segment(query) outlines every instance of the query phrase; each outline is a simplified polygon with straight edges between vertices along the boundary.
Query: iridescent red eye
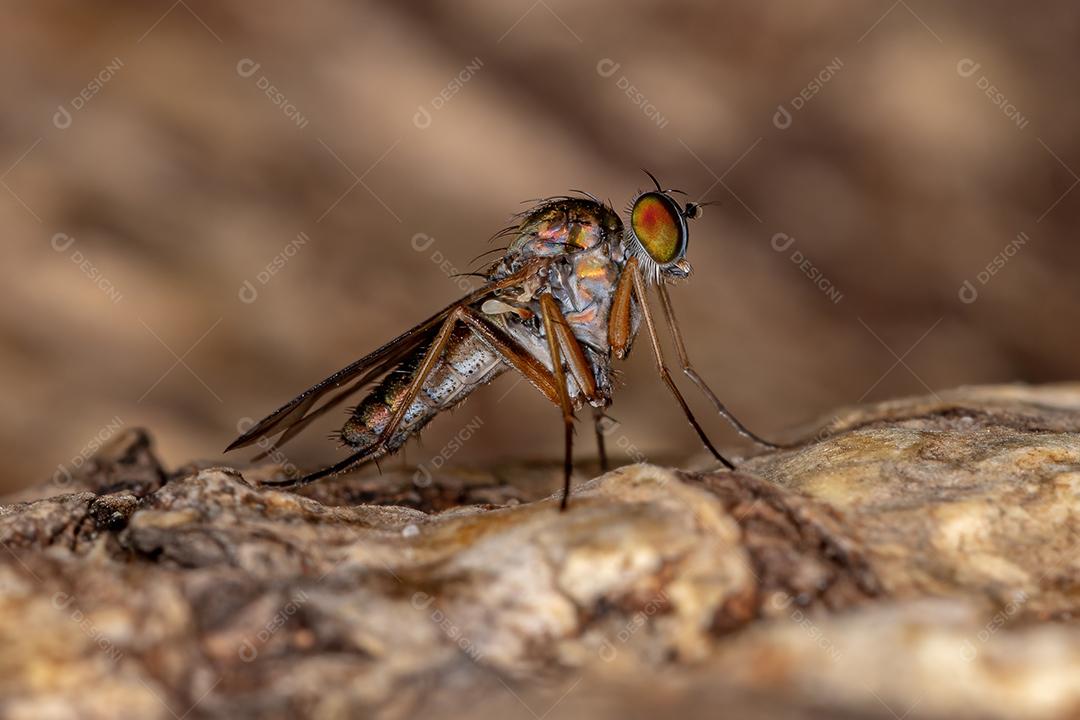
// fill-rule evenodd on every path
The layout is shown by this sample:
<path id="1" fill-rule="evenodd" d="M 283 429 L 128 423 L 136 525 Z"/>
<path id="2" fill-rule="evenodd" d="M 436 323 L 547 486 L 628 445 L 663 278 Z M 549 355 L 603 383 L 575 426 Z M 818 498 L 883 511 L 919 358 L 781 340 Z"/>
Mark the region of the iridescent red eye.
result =
<path id="1" fill-rule="evenodd" d="M 685 252 L 688 232 L 685 221 L 677 204 L 665 194 L 657 192 L 647 192 L 636 199 L 631 211 L 631 225 L 635 236 L 643 248 L 656 263 L 664 265 L 677 261 Z"/>

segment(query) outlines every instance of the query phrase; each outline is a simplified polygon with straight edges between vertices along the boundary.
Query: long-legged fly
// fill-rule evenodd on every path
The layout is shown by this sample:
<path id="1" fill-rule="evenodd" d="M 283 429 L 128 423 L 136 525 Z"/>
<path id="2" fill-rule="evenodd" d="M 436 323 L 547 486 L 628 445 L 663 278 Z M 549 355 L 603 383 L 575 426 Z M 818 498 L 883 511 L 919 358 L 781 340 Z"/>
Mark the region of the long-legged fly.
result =
<path id="1" fill-rule="evenodd" d="M 516 370 L 560 410 L 565 430 L 564 489 L 561 508 L 567 507 L 572 469 L 572 438 L 575 410 L 587 405 L 593 410 L 602 467 L 606 465 L 601 424 L 604 410 L 613 401 L 612 362 L 627 356 L 643 321 L 658 372 L 708 451 L 728 469 L 734 465 L 717 450 L 692 413 L 668 370 L 646 294 L 654 286 L 684 372 L 739 433 L 765 447 L 777 447 L 749 430 L 731 414 L 691 365 L 672 307 L 666 284 L 689 276 L 692 268 L 687 260 L 688 221 L 701 216 L 701 204 L 679 202 L 650 174 L 656 188 L 639 193 L 628 206 L 626 226 L 612 207 L 587 194 L 549 198 L 516 217 L 518 223 L 503 232 L 512 238 L 502 257 L 484 271 L 485 284 L 423 322 L 307 390 L 253 426 L 226 449 L 232 450 L 281 435 L 264 456 L 292 438 L 317 418 L 366 386 L 368 390 L 340 431 L 340 441 L 354 451 L 345 459 L 308 475 L 274 484 L 295 487 L 340 473 L 394 452 L 431 420 L 504 372 Z"/>

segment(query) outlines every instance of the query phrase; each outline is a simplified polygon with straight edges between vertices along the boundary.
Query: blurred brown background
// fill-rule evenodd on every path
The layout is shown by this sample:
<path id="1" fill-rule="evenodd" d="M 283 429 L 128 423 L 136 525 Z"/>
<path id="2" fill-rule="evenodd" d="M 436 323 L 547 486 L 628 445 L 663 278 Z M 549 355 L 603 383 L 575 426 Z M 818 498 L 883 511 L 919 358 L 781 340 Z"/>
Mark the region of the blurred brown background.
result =
<path id="1" fill-rule="evenodd" d="M 732 409 L 765 435 L 811 419 L 841 404 L 973 383 L 1077 379 L 1078 247 L 1070 233 L 1080 206 L 1076 68 L 1080 53 L 1080 7 L 1064 0 L 1029 9 L 1012 2 L 569 3 L 562 0 L 444 3 L 162 2 L 6 4 L 1 12 L 0 223 L 4 230 L 0 433 L 10 451 L 7 487 L 45 479 L 119 427 L 149 426 L 168 464 L 217 456 L 244 417 L 259 417 L 307 386 L 430 314 L 462 293 L 444 267 L 465 271 L 522 200 L 581 188 L 623 206 L 646 181 L 642 166 L 695 197 L 722 200 L 691 227 L 692 280 L 673 291 L 693 357 Z M 431 427 L 407 460 L 423 462 L 477 416 L 484 421 L 453 463 L 557 455 L 561 443 L 556 411 L 525 385 L 504 378 Z M 611 413 L 622 422 L 623 449 L 670 457 L 699 449 L 639 347 Z M 291 444 L 288 457 L 307 466 L 336 455 L 320 431 Z M 734 435 L 713 416 L 709 430 L 731 448 Z M 587 422 L 582 422 L 582 456 L 593 453 Z"/>

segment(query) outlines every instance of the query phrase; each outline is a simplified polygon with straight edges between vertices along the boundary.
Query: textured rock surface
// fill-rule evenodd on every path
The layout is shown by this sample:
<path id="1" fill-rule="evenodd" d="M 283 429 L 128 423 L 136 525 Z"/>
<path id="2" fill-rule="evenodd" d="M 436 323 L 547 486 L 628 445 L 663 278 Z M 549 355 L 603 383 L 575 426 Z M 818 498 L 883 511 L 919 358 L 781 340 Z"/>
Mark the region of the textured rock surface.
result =
<path id="1" fill-rule="evenodd" d="M 1077 520 L 1080 473 L 1080 386 L 976 388 L 842 411 L 791 448 L 751 458 L 736 472 L 684 472 L 633 465 L 580 484 L 565 515 L 550 496 L 558 471 L 540 467 L 438 476 L 430 486 L 415 487 L 410 473 L 341 478 L 292 494 L 258 487 L 279 468 L 232 469 L 191 466 L 167 473 L 154 459 L 147 436 L 133 430 L 118 438 L 69 482 L 29 490 L 0 508 L 0 715 L 7 717 L 351 717 L 355 716 L 652 717 L 659 714 L 801 717 L 1074 717 L 1080 710 L 1080 630 L 1072 620 L 1080 597 Z"/>

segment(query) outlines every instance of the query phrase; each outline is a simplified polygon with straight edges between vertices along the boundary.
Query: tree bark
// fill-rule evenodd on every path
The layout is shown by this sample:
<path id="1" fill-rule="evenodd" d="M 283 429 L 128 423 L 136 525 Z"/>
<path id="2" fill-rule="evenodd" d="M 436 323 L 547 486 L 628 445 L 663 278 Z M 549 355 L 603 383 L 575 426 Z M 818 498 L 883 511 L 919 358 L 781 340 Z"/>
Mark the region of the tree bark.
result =
<path id="1" fill-rule="evenodd" d="M 341 477 L 292 493 L 259 486 L 281 471 L 277 466 L 161 468 L 145 431 L 126 431 L 74 475 L 22 493 L 0 508 L 0 715 L 11 718 L 386 717 L 612 717 L 697 716 L 846 717 L 1074 717 L 1080 707 L 1080 633 L 1073 620 L 1080 598 L 1077 554 L 1080 475 L 1080 385 L 980 387 L 842 410 L 802 432 L 792 447 L 746 459 L 736 471 L 688 472 L 639 463 L 578 484 L 567 513 L 558 513 L 559 468 L 526 466 L 438 475 L 420 488 L 407 471 Z"/>

